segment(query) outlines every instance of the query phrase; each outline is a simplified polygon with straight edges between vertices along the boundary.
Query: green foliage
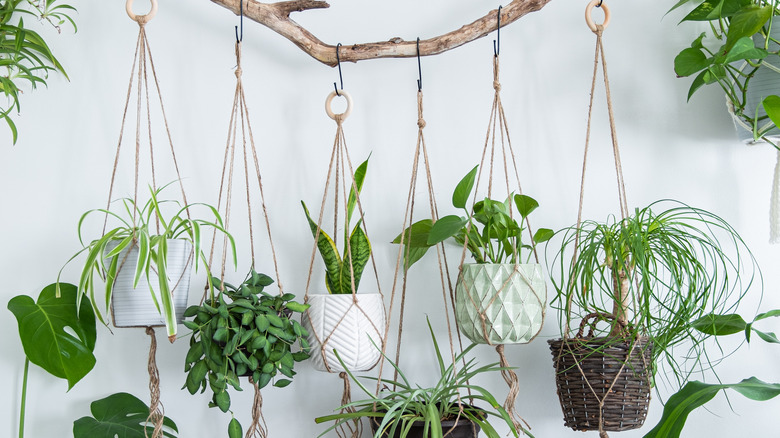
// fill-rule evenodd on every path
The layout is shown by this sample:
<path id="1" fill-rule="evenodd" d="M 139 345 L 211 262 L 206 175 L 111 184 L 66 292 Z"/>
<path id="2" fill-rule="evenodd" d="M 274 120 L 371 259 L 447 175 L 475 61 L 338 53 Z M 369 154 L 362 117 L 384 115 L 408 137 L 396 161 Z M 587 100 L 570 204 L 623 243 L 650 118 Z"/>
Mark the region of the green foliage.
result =
<path id="1" fill-rule="evenodd" d="M 457 417 L 463 404 L 461 417 L 473 422 L 480 426 L 488 438 L 496 438 L 500 436 L 490 424 L 489 418 L 494 417 L 504 421 L 515 438 L 521 432 L 533 437 L 527 430 L 517 431 L 508 414 L 492 394 L 485 388 L 468 383 L 472 379 L 483 374 L 503 371 L 498 362 L 477 368 L 476 359 L 465 357 L 477 344 L 473 344 L 457 355 L 453 361 L 458 365 L 446 365 L 429 321 L 428 324 L 439 370 L 439 379 L 432 387 L 424 388 L 410 383 L 399 366 L 386 356 L 382 355 L 399 375 L 400 381 L 381 379 L 383 389 L 378 396 L 361 383 L 351 372 L 347 371 L 350 377 L 369 398 L 351 402 L 339 408 L 341 413 L 315 418 L 317 424 L 335 420 L 335 424 L 319 435 L 323 436 L 343 423 L 358 418 L 376 419 L 380 426 L 373 437 L 393 436 L 406 437 L 413 422 L 425 422 L 425 437 L 437 438 L 443 436 L 441 421 Z M 476 403 L 487 405 L 489 409 L 481 409 L 470 405 Z M 361 377 L 366 380 L 377 381 L 372 377 Z M 343 411 L 348 408 L 353 408 L 355 412 Z M 342 366 L 346 367 L 339 357 Z"/>
<path id="2" fill-rule="evenodd" d="M 523 243 L 523 233 L 526 232 L 527 218 L 539 205 L 537 201 L 527 195 L 513 194 L 506 201 L 502 202 L 487 198 L 476 203 L 470 212 L 466 207 L 476 180 L 478 166 L 472 169 L 456 186 L 451 200 L 454 207 L 464 210 L 466 217 L 451 215 L 442 217 L 434 223 L 429 219 L 422 220 L 413 224 L 396 237 L 392 243 L 401 244 L 403 239 L 405 259 L 405 266 L 407 270 L 426 253 L 428 249 L 443 241 L 450 240 L 462 246 L 466 245 L 476 263 L 502 263 L 528 261 L 536 244 L 546 241 L 552 237 L 554 233 L 551 229 L 541 228 L 531 237 L 531 244 Z M 529 250 L 528 255 L 523 259 L 522 250 Z"/>
<path id="3" fill-rule="evenodd" d="M 74 422 L 73 431 L 74 438 L 96 438 L 100 437 L 123 438 L 144 438 L 152 434 L 153 425 L 146 425 L 146 421 L 149 414 L 149 407 L 142 401 L 129 393 L 116 393 L 103 399 L 92 402 L 90 406 L 92 417 L 82 417 Z M 163 421 L 164 428 L 163 435 L 169 438 L 176 438 L 178 431 L 176 424 L 166 416 Z"/>
<path id="4" fill-rule="evenodd" d="M 712 213 L 672 201 L 658 201 L 622 220 L 611 218 L 606 222 L 584 221 L 579 228 L 575 226 L 564 230 L 561 246 L 549 267 L 557 294 L 552 303 L 560 312 L 562 328 L 572 323 L 569 315 L 581 318 L 592 312 L 611 314 L 623 312 L 631 336 L 647 336 L 654 345 L 654 362 L 660 358 L 681 387 L 695 369 L 711 368 L 710 356 L 706 354 L 704 342 L 712 334 L 701 330 L 710 314 L 723 314 L 731 312 L 751 287 L 758 268 L 752 255 L 736 231 L 722 219 Z M 608 330 L 598 329 L 595 336 L 615 334 L 615 323 Z M 690 348 L 683 354 L 675 354 L 675 346 Z M 673 204 L 657 214 L 668 202 Z M 576 326 L 569 327 L 576 332 Z"/>
<path id="5" fill-rule="evenodd" d="M 326 267 L 326 286 L 329 293 L 334 294 L 349 294 L 356 293 L 364 270 L 370 258 L 371 246 L 367 236 L 362 227 L 362 219 L 358 220 L 351 233 L 348 232 L 354 210 L 357 204 L 357 197 L 361 191 L 367 170 L 368 158 L 356 170 L 354 176 L 354 185 L 350 191 L 347 203 L 347 213 L 345 221 L 344 246 L 343 256 L 340 255 L 339 250 L 335 242 L 325 231 L 318 227 L 317 222 L 313 220 L 304 202 L 301 201 L 302 206 L 313 236 L 317 239 L 317 247 Z"/>
<path id="6" fill-rule="evenodd" d="M 35 0 L 6 0 L 0 3 L 0 68 L 4 73 L 0 73 L 0 91 L 6 98 L 7 105 L 0 104 L 0 119 L 4 119 L 11 131 L 14 145 L 18 137 L 17 128 L 11 117 L 12 110 L 20 111 L 20 95 L 24 91 L 20 88 L 24 82 L 34 90 L 39 85 L 46 85 L 49 72 L 58 72 L 68 77 L 63 67 L 51 51 L 43 37 L 24 23 L 23 17 L 33 18 L 32 23 L 44 19 L 59 31 L 61 26 L 67 22 L 71 24 L 75 31 L 76 25 L 69 15 L 76 10 L 72 6 L 60 3 L 56 0 L 39 1 Z"/>
<path id="7" fill-rule="evenodd" d="M 760 69 L 773 67 L 761 62 L 770 57 L 775 57 L 780 54 L 777 42 L 768 37 L 772 24 L 771 18 L 780 14 L 779 4 L 773 0 L 680 0 L 669 12 L 687 4 L 699 4 L 684 17 L 680 22 L 710 22 L 710 32 L 703 33 L 693 41 L 690 47 L 682 50 L 674 59 L 674 68 L 678 77 L 695 76 L 688 93 L 688 100 L 704 85 L 717 84 L 724 90 L 736 116 L 753 128 L 754 139 L 763 139 L 770 130 L 775 128 L 777 124 L 771 116 L 761 115 L 746 110 L 747 101 L 746 94 L 750 81 Z M 768 115 L 771 110 L 772 100 L 762 105 Z M 763 43 L 757 46 L 752 36 L 759 36 Z"/>
<path id="8" fill-rule="evenodd" d="M 307 332 L 299 323 L 291 318 L 292 314 L 305 312 L 310 305 L 296 302 L 294 294 L 272 295 L 263 290 L 274 282 L 266 275 L 257 273 L 253 269 L 242 284 L 236 287 L 215 277 L 211 280 L 218 293 L 212 289 L 210 298 L 201 305 L 188 307 L 184 316 L 194 318 L 184 322 L 185 326 L 193 330 L 185 365 L 187 376 L 184 387 L 192 394 L 210 388 L 213 394 L 209 407 L 216 407 L 227 413 L 231 404 L 228 387 L 241 391 L 239 377 L 248 376 L 262 388 L 275 379 L 274 387 L 287 387 L 296 373 L 293 369 L 295 363 L 308 359 L 309 346 L 306 340 Z M 230 428 L 240 428 L 239 422 L 233 418 Z M 293 346 L 300 341 L 300 351 L 292 352 Z M 284 378 L 276 378 L 280 373 Z"/>
<path id="9" fill-rule="evenodd" d="M 176 201 L 159 200 L 159 194 L 173 182 L 156 190 L 150 189 L 150 199 L 143 205 L 137 204 L 133 198 L 122 198 L 123 215 L 104 209 L 89 210 L 81 216 L 78 226 L 78 235 L 83 248 L 67 261 L 66 265 L 82 254 L 86 255 L 79 282 L 79 302 L 83 296 L 88 296 L 101 323 L 108 324 L 103 312 L 108 313 L 114 281 L 121 266 L 120 259 L 126 251 L 136 247 L 139 252 L 138 261 L 135 267 L 133 284 L 136 288 L 142 277 L 146 280 L 157 308 L 165 318 L 168 336 L 175 338 L 177 326 L 171 290 L 166 273 L 167 263 L 167 239 L 181 239 L 189 241 L 194 247 L 196 272 L 201 259 L 208 272 L 207 260 L 201 246 L 203 228 L 210 227 L 224 234 L 229 240 L 234 261 L 236 257 L 234 239 L 225 229 L 220 215 L 216 208 L 206 204 L 191 204 L 183 207 Z M 96 213 L 118 221 L 117 227 L 106 229 L 101 237 L 85 243 L 83 229 L 86 219 Z M 201 206 L 213 215 L 213 220 L 192 219 L 189 210 Z M 94 292 L 98 281 L 105 282 L 103 300 Z M 158 286 L 151 284 L 150 273 L 158 274 Z M 158 287 L 162 302 L 157 301 L 154 292 Z M 169 208 L 174 214 L 168 214 Z"/>
<path id="10" fill-rule="evenodd" d="M 36 303 L 31 297 L 24 295 L 16 296 L 9 301 L 8 308 L 16 317 L 25 354 L 30 361 L 56 377 L 67 380 L 69 390 L 92 370 L 96 362 L 93 352 L 96 340 L 96 326 L 94 314 L 88 302 L 84 302 L 77 308 L 78 291 L 76 285 L 60 283 L 61 298 L 56 297 L 56 284 L 51 284 L 42 290 Z M 74 335 L 64 329 L 70 329 Z"/>

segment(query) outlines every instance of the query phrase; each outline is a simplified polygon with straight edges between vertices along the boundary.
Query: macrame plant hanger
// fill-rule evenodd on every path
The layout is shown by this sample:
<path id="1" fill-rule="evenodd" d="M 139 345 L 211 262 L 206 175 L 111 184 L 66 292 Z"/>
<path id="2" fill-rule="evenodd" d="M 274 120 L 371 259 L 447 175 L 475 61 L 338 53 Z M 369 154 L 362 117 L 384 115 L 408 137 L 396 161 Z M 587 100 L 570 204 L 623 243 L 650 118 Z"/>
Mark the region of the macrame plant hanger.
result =
<path id="1" fill-rule="evenodd" d="M 513 248 L 514 255 L 512 272 L 500 287 L 490 293 L 487 302 L 465 283 L 462 289 L 456 287 L 456 300 L 463 300 L 476 309 L 481 327 L 479 331 L 484 339 L 480 341 L 494 346 L 499 356 L 503 377 L 510 390 L 503 406 L 511 418 L 518 432 L 524 432 L 531 427 L 517 413 L 515 403 L 520 391 L 519 380 L 515 372 L 511 369 L 504 352 L 504 343 L 494 343 L 489 336 L 495 330 L 487 318 L 487 310 L 492 306 L 501 303 L 500 295 L 515 281 L 527 286 L 540 313 L 541 320 L 538 329 L 523 343 L 530 343 L 539 333 L 545 316 L 546 296 L 545 286 L 537 281 L 537 285 L 520 269 L 521 263 L 519 252 L 520 248 Z M 493 87 L 495 91 L 485 141 L 475 182 L 472 203 L 472 211 L 477 202 L 482 177 L 486 161 L 488 165 L 487 188 L 487 197 L 492 199 L 494 173 L 503 171 L 507 199 L 514 193 L 523 195 L 515 153 L 510 138 L 507 120 L 501 99 L 499 73 L 500 33 L 494 42 L 493 73 Z M 469 242 L 469 234 L 472 230 L 472 221 L 466 225 L 466 232 L 459 267 L 459 284 L 464 276 L 464 268 Z M 533 235 L 528 217 L 525 222 L 529 238 L 533 243 Z M 497 152 L 501 154 L 500 163 L 501 167 L 497 169 L 496 156 Z M 514 215 L 510 200 L 509 217 L 514 220 Z M 539 259 L 534 244 L 533 254 L 537 264 Z M 516 184 L 516 191 L 512 190 L 512 178 Z M 500 6 L 498 17 L 500 21 Z"/>
<path id="2" fill-rule="evenodd" d="M 251 269 L 255 268 L 257 260 L 254 239 L 254 229 L 250 187 L 254 185 L 250 180 L 250 174 L 254 171 L 252 178 L 256 177 L 260 198 L 260 204 L 270 247 L 276 280 L 280 296 L 284 294 L 284 288 L 280 277 L 277 258 L 272 236 L 270 222 L 267 212 L 258 155 L 251 126 L 248 106 L 246 101 L 242 77 L 243 5 L 242 0 L 241 11 L 241 33 L 236 25 L 236 41 L 235 45 L 236 65 L 236 85 L 231 113 L 223 162 L 217 208 L 219 210 L 224 206 L 224 228 L 229 231 L 232 206 L 237 146 L 240 138 L 240 154 L 242 159 L 247 210 L 251 259 Z M 263 399 L 258 383 L 250 376 L 249 381 L 255 390 L 252 411 L 252 422 L 245 434 L 245 438 L 268 438 L 267 425 L 262 413 Z M 225 274 L 229 249 L 228 237 L 225 236 L 222 243 L 220 282 L 224 286 Z M 215 252 L 216 229 L 212 238 L 212 247 L 209 259 L 210 266 Z M 205 300 L 210 287 L 207 283 L 202 300 Z"/>
<path id="3" fill-rule="evenodd" d="M 617 191 L 621 218 L 626 219 L 629 214 L 617 135 L 606 60 L 602 38 L 610 20 L 610 11 L 604 0 L 592 0 L 586 8 L 585 16 L 587 25 L 596 36 L 596 43 L 592 83 L 591 86 L 583 161 L 576 230 L 581 228 L 584 197 L 585 178 L 590 141 L 591 126 L 594 98 L 599 67 L 600 63 L 604 79 L 605 91 L 617 185 Z M 645 369 L 648 369 L 646 356 L 634 342 L 631 347 L 626 360 L 622 362 L 614 379 L 610 382 L 602 398 L 597 392 L 601 387 L 594 388 L 587 375 L 591 370 L 585 371 L 578 360 L 573 361 L 589 391 L 598 401 L 598 429 L 600 438 L 609 438 L 604 424 L 604 407 L 623 373 L 637 373 L 639 372 L 628 368 L 633 366 L 628 363 L 637 352 Z M 556 360 L 560 363 L 566 353 L 576 358 L 583 355 L 575 351 L 576 340 L 591 338 L 593 333 L 593 326 L 600 320 L 616 319 L 616 315 L 608 315 L 593 313 L 585 316 L 574 339 L 570 338 L 573 298 L 571 290 L 565 308 L 566 322 L 563 337 Z M 601 8 L 604 14 L 604 20 L 600 25 L 594 22 L 592 12 L 594 7 Z M 576 232 L 572 260 L 572 266 L 577 258 L 580 233 Z M 588 324 L 592 324 L 588 336 L 584 332 Z M 556 369 L 565 368 L 562 364 L 556 363 Z M 622 293 L 623 286 L 618 286 L 621 290 L 613 293 L 618 294 Z M 569 287 L 573 287 L 575 282 L 571 282 Z M 649 376 L 646 385 L 650 385 Z M 630 282 L 630 278 L 623 281 Z M 613 313 L 618 314 L 616 309 Z"/>
<path id="4" fill-rule="evenodd" d="M 421 65 L 418 48 L 418 68 L 419 76 L 418 82 L 417 100 L 418 120 L 417 118 L 418 133 L 416 146 L 414 150 L 411 177 L 404 218 L 400 239 L 393 284 L 385 329 L 385 339 L 382 353 L 385 357 L 385 353 L 394 306 L 399 277 L 402 272 L 400 288 L 401 294 L 399 305 L 399 318 L 395 355 L 395 364 L 400 363 L 400 357 L 406 304 L 407 276 L 411 251 L 411 245 L 407 245 L 411 233 L 406 231 L 414 222 L 414 212 L 420 160 L 425 171 L 426 185 L 430 208 L 430 213 L 433 223 L 438 219 L 438 207 L 436 203 L 428 153 L 423 131 L 426 126 L 426 122 L 423 117 L 423 99 Z M 448 330 L 448 335 L 454 374 L 457 367 L 455 352 L 454 331 L 461 352 L 463 349 L 462 339 L 459 334 L 456 320 L 454 330 L 450 312 L 454 315 L 454 294 L 443 242 L 439 242 L 436 246 L 445 316 Z M 443 431 L 445 437 L 450 436 L 457 426 L 463 412 L 463 403 L 461 399 L 461 394 L 457 394 L 460 405 L 459 415 L 451 428 Z M 383 388 L 382 376 L 384 368 L 384 361 L 380 361 L 376 390 L 377 396 Z M 398 369 L 394 369 L 393 381 L 398 381 Z"/>
<path id="5" fill-rule="evenodd" d="M 142 125 L 143 113 L 146 113 L 151 179 L 151 190 L 156 192 L 158 188 L 156 177 L 149 92 L 149 71 L 154 81 L 154 90 L 159 98 L 160 108 L 183 203 L 187 207 L 187 201 L 177 162 L 172 139 L 163 103 L 153 59 L 146 32 L 146 24 L 156 15 L 158 8 L 157 0 L 151 0 L 151 11 L 145 15 L 137 15 L 132 11 L 133 0 L 126 0 L 126 11 L 129 17 L 139 25 L 139 32 L 130 77 L 110 184 L 106 211 L 109 212 L 120 159 L 120 154 L 127 117 L 134 85 L 137 92 L 134 163 L 133 198 L 134 205 L 138 204 L 139 174 L 141 162 Z M 153 327 L 149 326 L 144 329 L 150 337 L 150 350 L 148 364 L 148 371 L 150 378 L 149 386 L 151 395 L 150 412 L 146 422 L 153 427 L 152 438 L 163 438 L 164 409 L 160 399 L 159 373 L 156 363 L 156 335 Z M 103 227 L 103 235 L 106 231 L 108 217 L 107 212 Z M 133 225 L 137 223 L 137 211 L 133 210 Z M 172 343 L 175 339 L 175 334 L 168 337 Z M 158 219 L 156 225 L 159 233 L 160 224 Z M 134 239 L 132 246 L 139 245 Z M 143 431 L 148 438 L 146 427 Z M 195 254 L 191 252 L 190 261 Z M 189 219 L 189 208 L 186 212 Z M 120 260 L 122 265 L 126 260 Z"/>
<path id="6" fill-rule="evenodd" d="M 343 80 L 340 63 L 338 65 L 341 82 L 341 90 L 334 84 L 334 89 L 326 99 L 325 107 L 327 115 L 336 122 L 336 133 L 329 164 L 323 196 L 314 234 L 314 241 L 305 290 L 305 303 L 311 304 L 312 297 L 309 293 L 318 246 L 326 237 L 322 228 L 331 181 L 333 182 L 333 246 L 338 240 L 339 218 L 342 214 L 344 231 L 350 228 L 350 218 L 354 207 L 359 215 L 359 222 L 356 231 L 365 235 L 367 240 L 368 232 L 359 187 L 344 135 L 343 123 L 351 113 L 353 102 L 351 96 L 343 88 Z M 315 327 L 307 327 L 312 347 L 311 355 L 323 364 L 324 371 L 332 373 L 338 372 L 344 384 L 341 407 L 351 402 L 351 391 L 348 374 L 342 371 L 337 359 L 329 358 L 335 349 L 338 353 L 335 343 L 340 342 L 338 334 L 343 334 L 340 330 L 347 326 L 346 316 L 351 314 L 353 318 L 366 319 L 368 327 L 362 336 L 371 336 L 376 342 L 381 343 L 380 348 L 384 352 L 384 336 L 385 320 L 384 297 L 381 288 L 373 252 L 369 251 L 369 258 L 374 275 L 379 298 L 370 309 L 360 301 L 357 292 L 357 281 L 363 273 L 357 272 L 353 263 L 345 263 L 350 284 L 351 294 L 349 302 L 340 304 L 340 316 L 333 327 L 322 332 Z M 362 433 L 362 425 L 359 418 L 346 422 L 335 429 L 339 438 L 359 438 Z M 322 317 L 310 307 L 303 314 L 304 322 L 318 327 L 323 324 Z M 362 248 L 355 248 L 352 236 L 344 239 L 345 257 L 351 259 Z M 334 97 L 344 97 L 348 106 L 343 113 L 335 113 L 331 107 Z M 368 369 L 372 368 L 380 361 L 377 353 L 376 360 Z M 340 412 L 354 412 L 354 408 L 345 408 Z M 337 56 L 341 44 L 337 44 Z"/>

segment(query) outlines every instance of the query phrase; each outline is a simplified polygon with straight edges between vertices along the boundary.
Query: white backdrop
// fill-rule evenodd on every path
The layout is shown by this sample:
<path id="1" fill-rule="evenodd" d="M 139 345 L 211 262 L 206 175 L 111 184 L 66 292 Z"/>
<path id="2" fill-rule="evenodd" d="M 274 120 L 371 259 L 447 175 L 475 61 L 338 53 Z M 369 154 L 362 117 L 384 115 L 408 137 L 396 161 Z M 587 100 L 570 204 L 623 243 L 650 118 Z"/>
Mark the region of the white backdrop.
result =
<path id="1" fill-rule="evenodd" d="M 77 2 L 79 31 L 57 37 L 44 28 L 72 81 L 52 75 L 49 88 L 25 94 L 18 122 L 21 140 L 13 148 L 7 130 L 0 130 L 0 183 L 3 302 L 20 293 L 36 296 L 78 248 L 76 228 L 80 214 L 105 203 L 138 26 L 126 17 L 122 0 Z M 685 101 L 689 81 L 675 78 L 672 59 L 700 30 L 689 25 L 677 28 L 678 16 L 662 17 L 672 2 L 613 2 L 613 20 L 605 36 L 630 209 L 664 197 L 678 199 L 717 213 L 739 230 L 763 268 L 766 290 L 761 310 L 779 307 L 777 261 L 780 248 L 768 245 L 768 203 L 775 153 L 767 146 L 745 147 L 738 142 L 718 90 L 703 90 L 687 105 Z M 574 223 L 595 38 L 583 22 L 584 1 L 553 0 L 548 6 L 504 29 L 501 34 L 502 95 L 520 165 L 524 191 L 541 201 L 534 224 L 558 229 Z M 303 295 L 313 241 L 298 202 L 319 205 L 335 124 L 324 114 L 323 103 L 338 77 L 337 71 L 317 63 L 285 39 L 247 20 L 244 29 L 244 75 L 282 277 L 288 291 Z M 206 0 L 161 1 L 159 14 L 147 27 L 189 199 L 215 203 L 234 85 L 234 15 Z M 384 293 L 389 294 L 397 247 L 387 243 L 400 231 L 416 134 L 416 60 L 373 60 L 343 65 L 344 85 L 356 101 L 354 111 L 344 126 L 354 162 L 373 153 L 363 199 Z M 441 210 L 449 214 L 449 196 L 457 180 L 478 162 L 492 99 L 492 36 L 442 55 L 423 59 L 426 133 Z M 95 370 L 67 394 L 65 383 L 31 367 L 26 431 L 29 438 L 70 436 L 73 421 L 89 413 L 89 402 L 123 390 L 148 401 L 146 365 L 149 338 L 140 330 L 99 328 Z M 368 2 L 364 0 L 338 0 L 328 9 L 295 14 L 295 18 L 320 38 L 332 44 L 435 36 L 466 23 L 498 5 L 475 0 Z M 507 356 L 521 378 L 518 409 L 538 437 L 580 436 L 563 427 L 546 340 L 559 334 L 552 311 L 541 336 L 531 345 L 507 347 Z M 303 365 L 290 388 L 266 390 L 264 411 L 272 437 L 314 437 L 325 429 L 312 421 L 337 407 L 341 393 L 341 380 Z M 182 388 L 186 337 L 170 346 L 161 335 L 158 356 L 166 413 L 178 423 L 182 437 L 223 437 L 230 417 L 207 407 L 208 394 L 192 396 Z M 427 258 L 411 273 L 403 365 L 424 385 L 435 370 L 424 327 L 427 314 L 442 337 L 445 331 L 435 260 Z M 684 436 L 776 436 L 778 400 L 757 404 L 732 393 L 731 408 L 722 396 L 691 416 Z M 585 214 L 600 220 L 616 208 L 603 94 L 599 94 Z M 0 366 L 3 376 L 1 436 L 16 436 L 24 357 L 14 317 L 3 310 Z M 755 375 L 767 381 L 779 381 L 780 348 L 756 342 L 724 361 L 719 372 L 725 383 Z M 250 423 L 251 390 L 234 396 L 234 411 L 245 427 Z M 655 393 L 645 432 L 659 419 L 663 407 Z M 259 238 L 261 271 L 272 272 L 265 240 Z M 246 233 L 237 232 L 244 263 L 235 277 L 243 276 L 248 252 Z M 496 375 L 481 383 L 504 395 L 504 382 Z M 748 298 L 742 312 L 749 318 L 757 310 L 758 296 Z M 497 360 L 491 347 L 477 348 L 481 363 Z M 190 302 L 198 302 L 203 273 L 194 280 Z M 132 187 L 126 176 L 118 182 L 117 195 L 128 195 Z M 76 266 L 65 269 L 65 279 L 75 283 L 78 273 Z M 764 330 L 777 331 L 777 321 L 765 321 Z M 620 435 L 639 438 L 641 430 Z M 668 388 L 660 387 L 661 398 L 670 395 Z M 124 158 L 124 173 L 132 163 Z"/>

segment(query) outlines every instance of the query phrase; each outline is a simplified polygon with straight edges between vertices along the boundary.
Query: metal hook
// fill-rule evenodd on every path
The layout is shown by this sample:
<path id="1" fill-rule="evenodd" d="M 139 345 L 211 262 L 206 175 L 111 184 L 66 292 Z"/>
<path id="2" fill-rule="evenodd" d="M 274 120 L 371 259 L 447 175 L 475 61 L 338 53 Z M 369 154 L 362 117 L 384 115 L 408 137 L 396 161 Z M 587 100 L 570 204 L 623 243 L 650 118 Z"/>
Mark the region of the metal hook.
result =
<path id="1" fill-rule="evenodd" d="M 240 37 L 239 34 L 239 26 L 235 26 L 236 37 L 236 41 L 238 42 L 242 42 L 243 38 L 243 17 L 244 19 L 243 6 L 244 0 L 240 0 Z"/>
<path id="2" fill-rule="evenodd" d="M 497 39 L 493 41 L 494 49 L 494 56 L 498 57 L 500 52 L 500 39 L 501 17 L 501 12 L 502 6 L 498 6 L 497 21 Z"/>
<path id="3" fill-rule="evenodd" d="M 600 0 L 598 4 L 595 6 L 600 8 L 602 6 L 603 0 Z"/>
<path id="4" fill-rule="evenodd" d="M 338 43 L 336 47 L 337 67 L 338 65 L 339 74 L 339 78 L 342 91 L 343 89 L 343 79 L 341 67 L 340 62 L 339 51 L 339 47 L 343 44 L 339 43 Z M 334 88 L 336 92 L 336 95 L 341 96 L 339 92 L 339 90 L 336 86 L 336 82 L 334 82 Z"/>
<path id="5" fill-rule="evenodd" d="M 417 81 L 418 87 L 418 91 L 422 91 L 422 83 L 421 64 L 421 60 L 419 44 L 420 44 L 420 38 L 418 37 L 416 41 L 417 52 L 418 68 L 419 79 Z"/>

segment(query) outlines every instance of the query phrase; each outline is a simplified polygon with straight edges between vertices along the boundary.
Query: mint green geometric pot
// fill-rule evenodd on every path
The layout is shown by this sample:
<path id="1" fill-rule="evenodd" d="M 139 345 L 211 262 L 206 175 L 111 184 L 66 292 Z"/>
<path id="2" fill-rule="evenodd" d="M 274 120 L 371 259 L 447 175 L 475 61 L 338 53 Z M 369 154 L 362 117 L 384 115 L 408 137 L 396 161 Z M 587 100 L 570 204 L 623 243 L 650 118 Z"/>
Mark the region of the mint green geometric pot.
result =
<path id="1" fill-rule="evenodd" d="M 463 264 L 456 287 L 456 317 L 462 333 L 474 343 L 498 344 L 529 343 L 541 330 L 545 315 L 547 294 L 540 264 Z"/>

